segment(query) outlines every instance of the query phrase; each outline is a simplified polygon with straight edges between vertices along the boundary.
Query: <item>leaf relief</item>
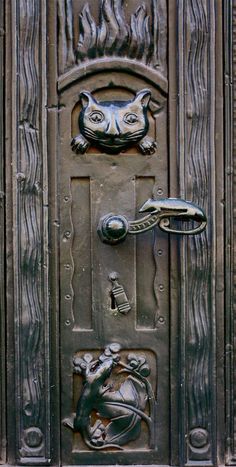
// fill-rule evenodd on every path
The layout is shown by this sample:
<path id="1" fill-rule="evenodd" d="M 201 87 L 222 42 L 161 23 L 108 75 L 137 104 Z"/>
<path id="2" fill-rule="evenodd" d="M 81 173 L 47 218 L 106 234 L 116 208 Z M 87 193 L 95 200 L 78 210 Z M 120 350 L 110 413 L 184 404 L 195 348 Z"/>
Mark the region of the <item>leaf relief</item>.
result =
<path id="1" fill-rule="evenodd" d="M 150 447 L 152 447 L 156 409 L 156 402 L 153 390 L 148 379 L 150 369 L 145 356 L 130 353 L 124 362 L 121 357 L 119 344 L 114 343 L 107 346 L 102 354 L 95 360 L 91 354 L 86 354 L 82 357 L 75 356 L 73 362 L 74 372 L 83 376 L 83 386 L 77 404 L 76 415 L 64 420 L 64 425 L 81 434 L 86 445 L 91 449 L 99 450 L 112 448 L 121 449 L 128 443 L 139 438 L 141 431 L 141 422 L 146 423 L 149 429 Z M 117 381 L 118 376 L 123 374 L 123 380 L 119 385 Z M 115 382 L 109 382 L 113 375 Z M 97 418 L 94 424 L 94 412 Z"/>

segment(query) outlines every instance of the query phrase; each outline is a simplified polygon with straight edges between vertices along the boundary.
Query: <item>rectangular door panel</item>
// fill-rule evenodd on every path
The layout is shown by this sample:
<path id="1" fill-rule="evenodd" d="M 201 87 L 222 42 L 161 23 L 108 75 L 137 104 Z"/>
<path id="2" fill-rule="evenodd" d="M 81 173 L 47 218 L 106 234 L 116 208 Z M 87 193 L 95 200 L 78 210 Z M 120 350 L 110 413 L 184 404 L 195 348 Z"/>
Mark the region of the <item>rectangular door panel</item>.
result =
<path id="1" fill-rule="evenodd" d="M 97 230 L 103 217 L 111 213 L 124 216 L 127 221 L 140 217 L 139 210 L 148 198 L 158 199 L 168 196 L 168 153 L 166 64 L 163 60 L 166 41 L 165 27 L 167 19 L 165 2 L 139 5 L 131 1 L 126 9 L 121 3 L 104 2 L 99 14 L 99 5 L 71 3 L 71 10 L 67 12 L 67 22 L 79 17 L 80 39 L 75 65 L 60 77 L 59 84 L 60 109 L 59 120 L 60 145 L 59 149 L 60 247 L 61 318 L 62 456 L 64 464 L 85 464 L 138 463 L 141 455 L 146 463 L 169 464 L 169 414 L 170 408 L 169 365 L 169 251 L 167 235 L 153 230 L 148 231 L 139 236 L 129 234 L 123 242 L 112 245 L 102 242 Z M 154 44 L 158 17 L 163 30 L 159 38 L 159 49 Z M 125 44 L 125 34 L 130 42 L 129 49 Z M 96 35 L 93 52 L 91 46 L 96 31 Z M 79 32 L 71 26 L 76 38 Z"/>
<path id="2" fill-rule="evenodd" d="M 166 396 L 169 392 L 169 306 L 168 237 L 162 234 L 157 238 L 157 233 L 152 231 L 146 232 L 140 238 L 130 235 L 122 243 L 111 245 L 102 242 L 98 235 L 97 228 L 102 217 L 109 213 L 121 214 L 131 221 L 135 219 L 141 206 L 147 198 L 159 197 L 168 192 L 167 165 L 166 97 L 158 90 L 153 89 L 153 107 L 158 107 L 155 115 L 148 109 L 148 117 L 150 121 L 150 134 L 158 140 L 158 150 L 149 155 L 140 154 L 136 144 L 129 147 L 118 154 L 106 153 L 93 142 L 84 154 L 73 152 L 70 144 L 78 129 L 78 120 L 83 110 L 78 101 L 79 92 L 84 89 L 98 102 L 128 102 L 135 101 L 135 89 L 145 89 L 145 83 L 141 78 L 129 80 L 124 70 L 112 74 L 113 84 L 110 89 L 106 74 L 99 78 L 104 85 L 97 88 L 97 76 L 68 85 L 60 94 L 60 128 L 61 140 L 60 149 L 61 261 L 61 330 L 63 406 L 62 423 L 63 449 L 65 462 L 93 463 L 94 451 L 99 462 L 111 463 L 111 459 L 132 463 L 141 456 L 137 451 L 144 451 L 149 463 L 155 458 L 161 463 L 168 463 L 168 418 L 169 402 Z M 111 360 L 112 368 L 103 383 L 97 384 L 97 394 L 83 422 L 84 428 L 76 427 L 78 407 L 83 399 L 82 381 L 94 361 L 100 361 L 104 352 L 109 354 L 109 345 L 117 345 L 120 349 Z M 129 360 L 133 364 L 143 362 L 140 368 L 141 374 L 129 368 Z M 113 385 L 102 398 L 100 393 L 107 380 Z M 152 404 L 140 400 L 149 397 L 145 384 L 152 394 Z M 109 404 L 109 399 L 113 408 L 106 411 L 102 404 Z M 77 360 L 85 367 L 82 371 L 74 364 Z M 139 419 L 142 405 L 144 420 Z M 164 383 L 156 388 L 159 378 Z M 97 411 L 102 414 L 101 418 L 93 414 Z M 143 112 L 142 103 L 136 111 Z M 101 399 L 96 410 L 96 398 Z M 137 404 L 133 412 L 129 405 Z M 157 394 L 162 400 L 161 404 L 157 402 Z M 121 371 L 122 365 L 126 365 L 128 369 Z M 121 88 L 124 79 L 127 84 Z M 122 397 L 124 406 L 120 407 Z M 127 434 L 120 434 L 127 429 Z M 114 361 L 120 358 L 119 364 Z M 127 417 L 127 425 L 123 420 Z M 110 104 L 103 104 L 103 108 Z"/>

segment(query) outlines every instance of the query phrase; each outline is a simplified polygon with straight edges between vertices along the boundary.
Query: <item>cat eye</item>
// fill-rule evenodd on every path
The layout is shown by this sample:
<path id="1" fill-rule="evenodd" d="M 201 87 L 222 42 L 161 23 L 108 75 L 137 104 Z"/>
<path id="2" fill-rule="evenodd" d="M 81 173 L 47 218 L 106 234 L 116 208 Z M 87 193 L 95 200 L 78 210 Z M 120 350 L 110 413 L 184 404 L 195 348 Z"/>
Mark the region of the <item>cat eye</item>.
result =
<path id="1" fill-rule="evenodd" d="M 129 113 L 125 115 L 124 118 L 124 122 L 130 124 L 135 124 L 138 120 L 138 116 L 136 114 L 132 113 Z"/>
<path id="2" fill-rule="evenodd" d="M 98 111 L 96 111 L 92 112 L 89 116 L 89 119 L 91 122 L 96 124 L 97 123 L 101 123 L 104 119 L 105 118 L 103 113 Z"/>

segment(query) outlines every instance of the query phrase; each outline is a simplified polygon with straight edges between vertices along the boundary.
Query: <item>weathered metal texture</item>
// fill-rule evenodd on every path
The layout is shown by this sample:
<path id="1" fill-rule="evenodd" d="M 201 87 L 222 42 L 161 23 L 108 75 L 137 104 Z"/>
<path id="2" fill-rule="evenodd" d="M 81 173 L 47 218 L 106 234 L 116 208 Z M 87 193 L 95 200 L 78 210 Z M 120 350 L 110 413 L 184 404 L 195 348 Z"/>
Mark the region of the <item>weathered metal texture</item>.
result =
<path id="1" fill-rule="evenodd" d="M 167 80 L 161 64 L 154 61 L 153 52 L 143 49 L 146 37 L 156 37 L 156 31 L 151 26 L 158 10 L 159 21 L 167 25 L 166 3 L 147 1 L 141 5 L 135 0 L 131 2 L 109 1 L 71 3 L 72 11 L 68 6 L 68 2 L 59 2 L 59 45 L 64 44 L 58 52 L 60 76 L 58 81 L 59 99 L 59 127 L 60 139 L 58 149 L 60 208 L 60 242 L 61 326 L 60 330 L 61 344 L 61 420 L 66 426 L 77 406 L 78 427 L 74 432 L 61 424 L 62 460 L 63 464 L 126 463 L 132 464 L 139 462 L 141 454 L 144 462 L 169 463 L 170 449 L 169 349 L 170 345 L 168 328 L 169 318 L 168 238 L 159 237 L 153 244 L 153 233 L 147 231 L 142 238 L 129 238 L 122 244 L 111 247 L 100 242 L 97 232 L 98 220 L 108 212 L 119 211 L 130 219 L 134 219 L 144 200 L 152 196 L 156 199 L 168 194 L 167 99 Z M 149 431 L 147 423 L 143 422 L 140 437 L 130 433 L 121 449 L 116 449 L 108 442 L 96 449 L 91 429 L 88 434 L 92 443 L 88 444 L 81 428 L 82 413 L 86 406 L 81 407 L 86 395 L 98 385 L 97 377 L 101 377 L 105 368 L 98 363 L 92 376 L 88 368 L 87 377 L 96 384 L 86 384 L 85 390 L 80 391 L 81 383 L 74 375 L 72 361 L 74 355 L 100 354 L 101 349 L 109 343 L 117 342 L 128 355 L 135 354 L 146 355 L 151 364 L 151 382 L 155 396 L 159 398 L 159 415 L 155 421 L 155 435 Z M 92 112 L 108 124 L 115 119 L 115 130 L 119 129 L 123 143 L 120 150 L 108 150 L 102 126 L 98 131 L 105 144 L 99 144 L 98 133 L 90 132 L 94 122 L 85 125 L 79 96 L 92 99 Z M 141 138 L 147 134 L 158 143 L 149 154 L 143 155 L 137 146 L 129 143 L 120 120 L 122 113 L 135 105 L 137 117 L 145 115 L 144 128 L 141 128 Z M 112 287 L 109 278 L 114 270 L 118 272 L 122 286 L 129 301 L 129 313 L 120 313 L 118 305 L 112 296 Z M 76 60 L 70 67 L 65 58 L 71 50 L 71 41 L 65 40 L 69 35 L 64 32 L 69 20 L 73 25 L 74 48 Z M 73 151 L 79 130 L 86 136 L 88 125 L 90 146 L 83 150 Z M 78 34 L 75 26 L 79 15 L 81 36 L 77 50 Z M 102 438 L 110 440 L 110 429 L 104 429 Z M 102 40 L 105 45 L 106 58 L 98 46 Z M 122 383 L 118 374 L 115 384 L 123 388 Z M 131 396 L 130 386 L 125 395 L 127 402 Z M 159 40 L 155 50 L 163 53 Z M 129 38 L 124 44 L 124 27 Z M 136 136 L 130 126 L 129 137 Z M 108 399 L 119 396 L 106 393 Z M 67 17 L 61 15 L 62 10 L 67 11 Z M 134 42 L 134 33 L 137 29 L 138 34 Z M 105 387 L 99 387 L 100 392 L 106 391 Z M 95 437 L 101 433 L 95 428 Z M 105 413 L 101 400 L 101 412 Z"/>
<path id="2" fill-rule="evenodd" d="M 0 350 L 0 373 L 1 377 L 0 386 L 0 411 L 1 415 L 0 426 L 0 462 L 4 462 L 6 458 L 5 456 L 6 446 L 6 432 L 5 428 L 6 420 L 5 416 L 6 412 L 5 385 L 5 308 L 5 233 L 5 191 L 4 162 L 4 113 L 2 110 L 0 121 L 0 343 L 1 341 Z M 5 56 L 4 52 L 5 48 L 5 42 L 4 38 L 5 32 L 4 9 L 4 1 L 0 0 L 0 84 L 0 103 L 1 109 L 4 109 L 4 60 Z"/>
<path id="3" fill-rule="evenodd" d="M 216 434 L 216 382 L 215 378 L 216 358 L 215 350 L 216 346 L 215 273 L 216 258 L 215 247 L 216 224 L 215 165 L 215 8 L 215 2 L 210 0 L 188 0 L 179 2 L 179 41 L 178 45 L 180 61 L 179 92 L 179 156 L 181 196 L 203 207 L 209 220 L 207 229 L 200 236 L 195 236 L 183 243 L 181 251 L 182 268 L 181 301 L 181 355 L 180 359 L 181 375 L 181 454 L 183 464 L 200 461 L 214 464 L 216 456 L 215 440 Z"/>
<path id="4" fill-rule="evenodd" d="M 236 329 L 235 322 L 235 273 L 236 269 L 235 240 L 236 225 L 235 208 L 236 185 L 235 170 L 236 138 L 236 94 L 235 90 L 236 76 L 236 1 L 225 2 L 224 9 L 224 39 L 227 46 L 224 55 L 225 77 L 225 119 L 226 123 L 225 140 L 225 162 L 226 166 L 225 177 L 225 194 L 226 218 L 225 259 L 226 289 L 225 298 L 226 320 L 225 366 L 226 370 L 226 461 L 229 465 L 236 465 L 236 412 L 235 408 L 236 392 L 235 363 L 235 333 Z"/>
<path id="5" fill-rule="evenodd" d="M 37 0 L 21 0 L 17 2 L 12 1 L 8 6 L 11 12 L 12 92 L 12 117 L 13 223 L 13 269 L 14 291 L 14 317 L 15 371 L 15 404 L 16 456 L 18 463 L 28 463 L 40 464 L 47 463 L 50 456 L 50 412 L 49 381 L 49 324 L 48 301 L 48 225 L 47 172 L 46 121 L 46 94 L 47 90 L 46 79 L 46 2 Z"/>
<path id="6" fill-rule="evenodd" d="M 221 78 L 215 83 L 215 58 L 218 51 L 215 40 L 215 19 L 222 5 L 220 0 L 139 1 L 104 0 L 100 2 L 68 0 L 21 0 L 7 3 L 11 27 L 12 68 L 7 85 L 12 107 L 9 161 L 12 154 L 13 174 L 8 163 L 8 191 L 13 183 L 12 197 L 8 194 L 9 214 L 13 205 L 13 225 L 7 217 L 8 235 L 7 265 L 13 262 L 14 294 L 12 298 L 12 276 L 8 274 L 9 345 L 8 354 L 9 388 L 9 458 L 12 464 L 41 464 L 50 462 L 51 454 L 58 452 L 62 440 L 61 459 L 54 459 L 55 465 L 80 465 L 149 463 L 153 465 L 209 465 L 224 462 L 224 426 L 222 360 L 223 313 L 215 292 L 215 271 L 221 275 L 222 219 L 219 215 L 219 200 L 223 210 L 222 161 L 215 168 L 215 160 L 222 158 L 222 143 L 214 144 L 218 129 L 221 140 L 223 132 L 216 118 L 215 102 L 220 106 L 221 96 L 216 97 L 215 86 L 221 93 Z M 139 436 L 131 434 L 123 450 L 93 451 L 86 443 L 79 422 L 75 434 L 61 423 L 76 410 L 77 402 L 88 395 L 77 372 L 82 360 L 89 366 L 94 355 L 100 363 L 91 368 L 95 373 L 114 362 L 106 347 L 105 364 L 100 361 L 102 349 L 110 343 L 113 352 L 117 341 L 121 346 L 121 364 L 130 356 L 133 366 L 140 353 L 150 362 L 151 373 L 145 376 L 150 383 L 158 406 L 154 439 L 149 436 L 146 421 Z M 107 155 L 94 146 L 84 154 L 74 154 L 70 147 L 70 140 L 78 134 L 79 93 L 86 88 L 99 101 L 131 100 L 140 89 L 151 86 L 152 96 L 148 114 L 151 132 L 158 144 L 153 155 L 144 156 L 132 147 L 124 154 Z M 134 220 L 144 200 L 150 197 L 181 196 L 203 207 L 209 218 L 207 231 L 181 245 L 182 275 L 179 271 L 175 236 L 168 241 L 166 234 L 148 232 L 135 238 L 129 234 L 124 244 L 113 246 L 100 243 L 96 230 L 100 217 L 113 209 Z M 232 263 L 233 216 L 232 181 L 227 181 L 226 244 L 227 310 L 226 327 L 227 344 L 226 361 L 227 458 L 229 463 L 235 464 L 235 415 L 234 336 L 234 301 L 228 298 L 233 286 Z M 50 282 L 52 335 L 49 341 L 48 276 L 48 218 L 47 139 L 49 152 L 50 184 L 51 267 Z M 56 378 L 59 361 L 58 329 L 59 287 L 61 295 L 60 328 L 61 382 Z M 232 167 L 231 127 L 226 136 L 226 167 Z M 46 20 L 49 24 L 49 81 L 46 83 Z M 118 270 L 120 298 L 115 296 L 110 278 Z M 119 396 L 117 388 L 109 393 L 101 396 L 101 406 Z M 215 370 L 218 376 L 218 432 L 216 436 L 216 389 Z M 51 351 L 52 401 L 49 396 L 49 342 Z M 119 312 L 115 298 L 128 306 L 128 314 Z M 114 371 L 111 378 L 122 389 L 124 381 Z M 178 127 L 175 125 L 176 98 L 179 94 Z M 231 2 L 226 2 L 226 17 L 232 19 L 231 12 Z M 110 429 L 102 427 L 101 440 L 102 444 Z M 50 424 L 50 406 L 56 414 L 52 428 Z M 216 321 L 219 361 L 216 365 Z M 179 284 L 181 288 L 181 305 L 177 311 Z M 232 110 L 228 104 L 226 118 L 232 119 Z M 78 403 L 76 418 L 81 419 L 81 408 Z M 129 402 L 131 384 L 124 395 Z M 169 36 L 169 63 L 167 67 L 167 46 Z M 217 281 L 218 295 L 224 287 Z M 50 450 L 51 429 L 55 437 Z M 227 103 L 232 97 L 226 86 Z M 147 405 L 144 420 L 150 419 Z M 175 158 L 177 142 L 179 161 Z M 1 417 L 3 434 L 5 417 Z M 57 416 L 60 403 L 61 421 Z M 13 426 L 16 433 L 15 453 Z M 4 351 L 0 362 L 4 367 Z M 4 394 L 2 390 L 1 404 L 3 408 Z M 178 23 L 178 44 L 175 35 Z M 5 304 L 1 293 L 1 308 Z M 13 260 L 11 246 L 13 234 Z M 5 245 L 1 242 L 1 255 Z"/>
<path id="7" fill-rule="evenodd" d="M 215 380 L 216 358 L 216 309 L 215 305 L 216 239 L 216 227 L 215 214 L 219 196 L 215 191 L 215 50 L 215 5 L 213 1 L 180 1 L 178 5 L 179 25 L 178 63 L 179 69 L 179 132 L 178 136 L 181 196 L 205 208 L 211 221 L 206 233 L 182 246 L 183 270 L 181 313 L 181 347 L 180 370 L 182 381 L 181 398 L 181 462 L 215 462 L 216 423 L 215 419 L 216 399 Z M 59 68 L 61 76 L 58 85 L 61 96 L 61 124 L 60 128 L 63 177 L 68 169 L 70 181 L 60 183 L 63 196 L 62 219 L 62 273 L 62 334 L 67 342 L 77 333 L 79 343 L 89 350 L 88 338 L 84 341 L 84 331 L 101 346 L 105 337 L 109 335 L 108 327 L 113 325 L 113 318 L 109 314 L 102 295 L 106 288 L 105 281 L 101 278 L 107 250 L 97 246 L 93 233 L 94 219 L 100 208 L 97 199 L 103 200 L 105 211 L 106 195 L 114 199 L 119 185 L 119 176 L 111 189 L 105 192 L 104 184 L 112 175 L 108 168 L 107 159 L 93 148 L 87 156 L 91 158 L 99 155 L 100 171 L 106 173 L 106 178 L 99 178 L 99 169 L 88 174 L 87 165 L 88 159 L 72 159 L 66 148 L 71 131 L 65 129 L 74 105 L 75 115 L 79 113 L 78 99 L 73 95 L 72 86 L 84 85 L 83 80 L 88 78 L 89 91 L 102 94 L 102 89 L 106 89 L 109 74 L 109 86 L 114 89 L 128 86 L 124 80 L 116 79 L 120 72 L 128 72 L 127 76 L 132 75 L 134 81 L 128 91 L 136 92 L 135 79 L 140 76 L 139 71 L 143 69 L 150 82 L 156 73 L 156 83 L 163 89 L 164 67 L 153 66 L 153 59 L 144 55 L 138 45 L 131 54 L 126 43 L 133 44 L 133 27 L 142 9 L 137 9 L 130 22 L 124 18 L 121 2 L 103 1 L 100 19 L 96 7 L 90 3 L 80 2 L 77 6 L 72 2 L 59 2 Z M 85 235 L 87 222 L 92 236 L 87 238 L 83 253 L 88 252 L 88 262 L 94 265 L 95 259 L 99 264 L 100 270 L 92 265 L 90 274 L 76 252 L 81 252 L 77 237 Z M 78 300 L 79 288 L 83 282 L 82 270 L 86 275 L 91 297 L 85 301 L 90 313 L 83 313 L 83 297 Z M 158 284 L 155 276 L 153 293 L 156 297 L 158 319 L 154 326 L 159 322 L 160 302 L 159 291 L 163 291 L 163 284 Z M 161 188 L 156 188 L 159 195 L 167 189 L 166 181 L 159 169 L 160 179 L 155 180 L 156 187 L 161 180 Z M 65 455 L 70 456 L 69 449 L 73 450 L 73 444 L 66 434 L 64 439 Z M 131 193 L 126 192 L 126 196 L 121 197 L 127 211 Z M 79 19 L 80 33 L 73 30 L 74 18 Z M 132 297 L 132 281 L 127 276 L 128 295 Z M 83 445 L 75 442 L 75 451 L 83 451 Z M 175 162 L 170 157 L 169 178 L 173 179 L 171 164 Z M 159 260 L 155 254 L 156 276 L 158 276 Z M 72 137 L 76 132 L 76 126 L 72 116 Z M 81 226 L 76 216 L 79 207 L 81 211 Z M 132 328 L 131 318 L 128 314 L 127 329 Z M 68 360 L 62 355 L 63 367 L 67 368 Z M 107 21 L 108 11 L 110 18 L 116 17 L 116 23 Z M 137 252 L 146 244 L 140 241 L 137 245 Z M 138 279 L 137 292 L 142 286 L 142 279 Z M 127 163 L 125 176 L 122 183 L 126 181 L 129 168 Z M 107 55 L 105 59 L 100 43 L 105 47 Z M 63 381 L 71 377 L 67 371 L 63 377 Z M 135 196 L 140 203 L 142 191 Z M 67 399 L 65 406 L 68 414 L 70 408 Z M 81 312 L 77 317 L 79 307 L 75 308 L 75 303 L 79 304 Z M 74 327 L 74 333 L 70 335 L 69 326 Z M 145 310 L 145 300 L 142 296 L 142 305 Z M 135 2 L 130 2 L 130 13 Z M 157 11 L 154 7 L 152 11 L 155 18 Z M 130 259 L 132 255 L 127 251 L 126 257 Z M 117 16 L 117 4 L 121 15 Z M 170 146 L 174 142 L 170 134 Z M 80 458 L 89 461 L 89 456 Z M 143 34 L 140 43 L 145 42 Z M 136 61 L 140 59 L 139 70 Z M 99 286 L 98 276 L 103 284 Z M 137 160 L 132 166 L 138 167 Z M 97 72 L 97 82 L 93 79 Z M 102 313 L 107 313 L 105 321 Z M 173 329 L 173 339 L 177 329 Z M 71 399 L 74 389 L 70 389 Z M 136 339 L 133 333 L 133 346 Z M 87 210 L 83 200 L 87 202 Z"/>

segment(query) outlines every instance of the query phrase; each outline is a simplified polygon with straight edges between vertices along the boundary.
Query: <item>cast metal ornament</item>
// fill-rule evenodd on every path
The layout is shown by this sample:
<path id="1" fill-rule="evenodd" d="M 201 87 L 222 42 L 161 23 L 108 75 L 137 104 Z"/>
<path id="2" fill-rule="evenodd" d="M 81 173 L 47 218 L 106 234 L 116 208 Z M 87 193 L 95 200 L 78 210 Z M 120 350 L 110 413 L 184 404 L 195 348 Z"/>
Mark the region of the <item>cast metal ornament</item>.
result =
<path id="1" fill-rule="evenodd" d="M 121 215 L 116 215 L 112 213 L 107 214 L 100 219 L 97 230 L 99 236 L 102 242 L 112 245 L 120 243 L 125 240 L 125 239 L 128 234 L 132 234 L 136 235 L 152 229 L 158 225 L 161 230 L 170 233 L 186 235 L 195 235 L 200 233 L 206 228 L 207 220 L 204 211 L 196 205 L 186 200 L 175 198 L 164 198 L 158 200 L 152 199 L 148 199 L 142 206 L 138 212 L 143 212 L 148 213 L 145 217 L 132 221 L 127 220 L 125 216 Z M 173 219 L 186 222 L 193 221 L 197 222 L 198 225 L 188 230 L 170 227 L 170 219 Z"/>
<path id="2" fill-rule="evenodd" d="M 118 282 L 118 275 L 116 272 L 112 272 L 109 276 L 109 280 L 111 281 L 112 285 L 111 295 L 113 296 L 115 303 L 115 304 L 117 308 L 120 313 L 126 315 L 131 309 L 131 307 L 128 298 L 124 289 L 123 285 Z"/>
<path id="3" fill-rule="evenodd" d="M 126 361 L 122 360 L 119 353 L 121 349 L 120 344 L 112 343 L 105 348 L 103 353 L 95 360 L 90 352 L 81 357 L 75 356 L 73 360 L 74 373 L 83 376 L 83 387 L 77 405 L 75 417 L 64 420 L 64 425 L 81 434 L 85 443 L 90 449 L 99 450 L 112 448 L 123 449 L 124 445 L 139 438 L 141 431 L 141 422 L 143 421 L 147 424 L 149 432 L 149 447 L 153 449 L 155 444 L 154 431 L 156 412 L 156 402 L 154 393 L 148 378 L 150 371 L 145 355 L 130 353 L 126 356 Z M 122 374 L 127 376 L 115 391 L 113 388 L 113 382 L 107 382 L 108 378 Z M 93 423 L 91 413 L 97 413 L 97 420 Z M 104 425 L 102 419 L 110 421 Z"/>
<path id="4" fill-rule="evenodd" d="M 71 144 L 72 150 L 76 153 L 81 154 L 85 153 L 91 144 L 109 154 L 118 154 L 132 146 L 136 145 L 140 152 L 145 155 L 154 153 L 157 145 L 153 138 L 146 136 L 149 128 L 148 115 L 147 116 L 148 104 L 152 93 L 148 89 L 144 89 L 136 93 L 135 97 L 131 100 L 121 101 L 104 101 L 98 102 L 89 91 L 84 91 L 80 93 L 80 98 L 82 105 L 82 109 L 79 115 L 79 123 L 80 133 L 72 139 Z"/>

